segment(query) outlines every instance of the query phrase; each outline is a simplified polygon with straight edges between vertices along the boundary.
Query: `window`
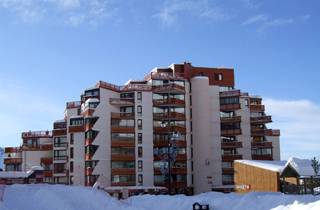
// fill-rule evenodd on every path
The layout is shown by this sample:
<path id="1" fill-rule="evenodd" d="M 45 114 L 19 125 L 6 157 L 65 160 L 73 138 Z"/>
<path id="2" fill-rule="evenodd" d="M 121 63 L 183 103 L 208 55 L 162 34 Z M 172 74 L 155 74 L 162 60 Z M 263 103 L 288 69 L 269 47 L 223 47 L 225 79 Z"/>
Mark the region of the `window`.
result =
<path id="1" fill-rule="evenodd" d="M 228 104 L 239 104 L 239 97 L 230 97 L 226 98 L 222 98 L 220 99 L 220 103 L 221 105 Z"/>
<path id="2" fill-rule="evenodd" d="M 137 112 L 138 114 L 142 114 L 142 106 L 140 105 L 138 106 L 137 107 Z"/>
<path id="3" fill-rule="evenodd" d="M 73 165 L 73 161 L 70 161 L 70 173 L 73 173 L 73 169 L 74 169 Z"/>
<path id="4" fill-rule="evenodd" d="M 72 146 L 70 149 L 70 158 L 73 159 L 74 157 L 74 148 Z"/>
<path id="5" fill-rule="evenodd" d="M 139 184 L 143 184 L 143 176 L 144 175 L 140 174 L 138 176 L 138 182 Z"/>
<path id="6" fill-rule="evenodd" d="M 70 120 L 70 125 L 73 126 L 79 126 L 83 125 L 83 118 L 73 118 L 71 119 Z"/>
<path id="7" fill-rule="evenodd" d="M 77 110 L 77 115 L 81 115 L 81 109 L 79 107 Z"/>
<path id="8" fill-rule="evenodd" d="M 143 164 L 142 160 L 139 160 L 138 163 L 138 171 L 141 172 L 142 172 L 143 168 Z"/>
<path id="9" fill-rule="evenodd" d="M 142 133 L 138 133 L 138 144 L 142 144 Z"/>
<path id="10" fill-rule="evenodd" d="M 142 101 L 142 92 L 137 92 L 137 100 Z"/>
<path id="11" fill-rule="evenodd" d="M 74 143 L 74 134 L 72 132 L 70 135 L 70 145 L 73 145 Z"/>
<path id="12" fill-rule="evenodd" d="M 219 81 L 223 80 L 223 74 L 221 73 L 216 73 L 214 74 L 215 80 Z"/>
<path id="13" fill-rule="evenodd" d="M 143 151 L 142 147 L 138 147 L 138 157 L 141 158 L 143 154 L 142 155 Z"/>
<path id="14" fill-rule="evenodd" d="M 120 168 L 135 168 L 135 162 L 131 161 L 129 162 L 125 161 L 127 162 L 119 161 L 112 161 L 111 166 L 111 168 L 115 169 Z"/>
<path id="15" fill-rule="evenodd" d="M 138 122 L 138 129 L 142 129 L 142 119 L 138 119 L 137 124 Z"/>

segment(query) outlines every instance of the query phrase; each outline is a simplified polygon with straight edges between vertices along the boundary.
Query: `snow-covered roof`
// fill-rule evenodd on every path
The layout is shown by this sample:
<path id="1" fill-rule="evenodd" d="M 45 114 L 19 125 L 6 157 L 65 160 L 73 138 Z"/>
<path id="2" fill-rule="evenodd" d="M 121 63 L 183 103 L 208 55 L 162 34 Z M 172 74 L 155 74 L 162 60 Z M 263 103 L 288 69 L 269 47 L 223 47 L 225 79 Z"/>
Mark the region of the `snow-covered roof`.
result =
<path id="1" fill-rule="evenodd" d="M 281 173 L 283 169 L 286 164 L 286 161 L 271 161 L 247 160 L 235 160 L 235 162 L 243 163 L 249 165 L 273 171 Z"/>
<path id="2" fill-rule="evenodd" d="M 284 168 L 291 166 L 300 176 L 312 176 L 316 175 L 311 165 L 311 160 L 307 159 L 300 159 L 293 157 L 291 157 L 287 162 Z"/>

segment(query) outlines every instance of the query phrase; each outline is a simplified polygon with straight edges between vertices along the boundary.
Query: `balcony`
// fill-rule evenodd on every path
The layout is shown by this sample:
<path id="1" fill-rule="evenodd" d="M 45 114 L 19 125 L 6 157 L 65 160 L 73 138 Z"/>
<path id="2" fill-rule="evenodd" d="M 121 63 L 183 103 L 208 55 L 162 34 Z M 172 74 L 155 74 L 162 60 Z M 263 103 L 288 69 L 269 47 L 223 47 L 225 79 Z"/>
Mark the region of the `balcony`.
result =
<path id="1" fill-rule="evenodd" d="M 44 157 L 40 159 L 41 164 L 48 165 L 52 164 L 53 162 L 53 161 L 52 157 Z"/>
<path id="2" fill-rule="evenodd" d="M 136 182 L 135 181 L 131 181 L 129 182 L 113 182 L 112 181 L 111 186 L 120 186 L 118 187 L 123 186 L 135 186 L 136 184 Z"/>
<path id="3" fill-rule="evenodd" d="M 135 141 L 134 139 L 129 141 L 130 140 L 117 140 L 113 139 L 112 141 L 111 139 L 111 147 L 135 147 Z"/>
<path id="4" fill-rule="evenodd" d="M 167 84 L 165 85 L 153 86 L 152 88 L 153 92 L 158 93 L 175 93 L 180 94 L 178 93 L 183 93 L 185 92 L 185 88 L 182 86 L 175 84 Z"/>
<path id="5" fill-rule="evenodd" d="M 222 174 L 234 174 L 234 168 L 222 168 Z"/>
<path id="6" fill-rule="evenodd" d="M 153 142 L 153 146 L 156 147 L 168 147 L 169 143 L 169 140 L 154 140 Z M 186 141 L 182 140 L 175 140 L 174 142 L 177 147 L 186 147 Z"/>
<path id="7" fill-rule="evenodd" d="M 280 130 L 268 129 L 267 131 L 266 129 L 265 135 L 268 136 L 280 136 Z"/>
<path id="8" fill-rule="evenodd" d="M 184 126 L 174 125 L 175 126 L 159 127 L 154 127 L 154 133 L 167 133 L 178 132 L 184 134 L 186 133 L 186 128 Z"/>
<path id="9" fill-rule="evenodd" d="M 134 106 L 134 99 L 132 98 L 110 98 L 109 101 L 110 104 L 116 106 Z"/>
<path id="10" fill-rule="evenodd" d="M 111 157 L 111 161 L 134 161 L 135 159 L 135 155 L 133 154 L 112 154 Z"/>
<path id="11" fill-rule="evenodd" d="M 273 146 L 272 147 L 272 142 L 252 142 L 251 145 L 252 148 L 272 148 Z"/>
<path id="12" fill-rule="evenodd" d="M 186 117 L 184 113 L 172 112 L 168 112 L 170 113 L 153 113 L 153 119 L 156 120 L 185 120 L 186 118 Z"/>
<path id="13" fill-rule="evenodd" d="M 174 174 L 180 174 L 184 175 L 187 174 L 187 168 L 180 168 L 174 167 L 172 168 L 171 169 L 171 173 Z M 154 174 L 157 175 L 162 175 L 161 170 L 160 168 L 154 168 Z"/>
<path id="14" fill-rule="evenodd" d="M 95 109 L 89 108 L 85 109 L 82 113 L 83 117 L 89 117 L 93 116 Z"/>
<path id="15" fill-rule="evenodd" d="M 223 142 L 221 143 L 221 147 L 222 149 L 237 148 L 242 148 L 242 142 L 235 141 L 233 142 Z"/>
<path id="16" fill-rule="evenodd" d="M 24 132 L 22 133 L 22 137 L 23 139 L 28 138 L 51 138 L 52 136 L 52 132 L 48 131 L 31 131 L 27 132 Z"/>
<path id="17" fill-rule="evenodd" d="M 66 107 L 67 109 L 80 108 L 81 106 L 81 101 L 71 101 L 73 102 L 68 102 L 66 103 Z"/>
<path id="18" fill-rule="evenodd" d="M 46 177 L 52 177 L 53 175 L 53 174 L 52 170 L 44 170 L 43 172 L 43 176 Z"/>
<path id="19" fill-rule="evenodd" d="M 94 154 L 86 153 L 85 156 L 85 161 L 91 161 Z"/>
<path id="20" fill-rule="evenodd" d="M 21 151 L 21 147 L 5 147 L 4 151 L 5 149 L 4 153 L 20 153 Z"/>
<path id="21" fill-rule="evenodd" d="M 221 135 L 224 136 L 230 136 L 241 135 L 242 133 L 241 129 L 223 129 L 225 130 L 221 130 Z"/>
<path id="22" fill-rule="evenodd" d="M 241 95 L 241 94 L 240 90 L 229 90 L 231 91 L 226 91 L 220 92 L 220 96 L 221 98 L 228 97 L 236 97 Z"/>
<path id="23" fill-rule="evenodd" d="M 178 154 L 176 157 L 176 161 L 187 161 L 187 155 L 185 154 Z M 167 155 L 164 154 L 162 155 L 154 155 L 154 161 L 160 161 L 165 159 L 163 158 Z"/>
<path id="24" fill-rule="evenodd" d="M 265 110 L 265 106 L 260 104 L 251 104 L 250 107 L 250 111 L 255 112 L 264 112 Z"/>
<path id="25" fill-rule="evenodd" d="M 229 161 L 240 160 L 242 159 L 242 155 L 236 154 L 222 154 L 222 161 L 226 161 L 227 162 Z"/>
<path id="26" fill-rule="evenodd" d="M 117 113 L 112 112 L 111 114 L 111 118 L 114 119 L 134 119 L 135 117 L 135 113 L 133 112 L 127 113 L 123 112 Z"/>
<path id="27" fill-rule="evenodd" d="M 250 118 L 251 120 L 251 124 L 260 124 L 271 123 L 272 121 L 272 120 L 271 116 L 260 116 L 256 117 L 252 117 Z"/>
<path id="28" fill-rule="evenodd" d="M 223 111 L 232 111 L 237 110 L 241 108 L 241 105 L 239 104 L 223 104 L 221 105 L 220 106 L 220 110 Z"/>
<path id="29" fill-rule="evenodd" d="M 135 175 L 135 168 L 112 168 L 111 170 L 111 174 L 114 175 Z"/>
<path id="30" fill-rule="evenodd" d="M 262 155 L 252 154 L 252 160 L 273 160 L 273 158 L 271 154 L 265 154 L 264 155 L 260 154 Z"/>
<path id="31" fill-rule="evenodd" d="M 51 144 L 35 145 L 29 145 L 25 144 L 22 146 L 22 150 L 25 151 L 49 151 L 53 150 L 53 145 Z"/>
<path id="32" fill-rule="evenodd" d="M 63 129 L 55 129 L 52 131 L 52 135 L 55 136 L 63 136 L 67 135 L 67 133 L 66 128 L 61 128 Z"/>
<path id="33" fill-rule="evenodd" d="M 185 105 L 185 101 L 180 99 L 174 98 L 170 98 L 168 99 L 157 99 L 153 100 L 153 105 L 156 106 L 162 107 L 169 106 L 180 107 L 184 107 Z"/>
<path id="34" fill-rule="evenodd" d="M 4 158 L 4 163 L 5 165 L 12 164 L 22 164 L 22 158 Z"/>
<path id="35" fill-rule="evenodd" d="M 126 126 L 112 125 L 111 130 L 111 132 L 116 133 L 134 133 L 135 131 L 135 127 L 133 126 Z"/>
<path id="36" fill-rule="evenodd" d="M 93 172 L 94 168 L 90 167 L 86 168 L 85 169 L 85 176 L 91 176 Z"/>
<path id="37" fill-rule="evenodd" d="M 53 175 L 56 176 L 66 176 L 68 172 L 68 170 L 66 169 L 54 169 L 53 171 Z"/>
<path id="38" fill-rule="evenodd" d="M 148 75 L 147 75 L 145 79 L 162 80 L 184 80 L 183 74 L 176 74 L 178 73 L 173 74 L 172 72 L 152 72 Z"/>
<path id="39" fill-rule="evenodd" d="M 241 122 L 241 116 L 234 116 L 230 117 L 221 117 L 221 123 L 232 123 Z"/>
<path id="40" fill-rule="evenodd" d="M 84 132 L 84 126 L 82 125 L 70 125 L 69 128 L 69 132 L 73 133 L 76 132 Z"/>

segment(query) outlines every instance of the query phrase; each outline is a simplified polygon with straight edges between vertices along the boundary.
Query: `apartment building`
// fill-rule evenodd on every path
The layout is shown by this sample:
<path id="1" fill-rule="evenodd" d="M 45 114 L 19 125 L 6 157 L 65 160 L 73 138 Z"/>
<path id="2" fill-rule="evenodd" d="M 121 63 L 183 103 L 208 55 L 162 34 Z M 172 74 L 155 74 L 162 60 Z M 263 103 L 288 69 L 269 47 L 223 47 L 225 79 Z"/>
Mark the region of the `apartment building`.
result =
<path id="1" fill-rule="evenodd" d="M 19 147 L 5 147 L 4 158 L 5 171 L 27 171 L 31 170 L 35 166 L 42 166 L 44 170 L 43 169 L 43 173 L 44 179 L 42 180 L 46 183 L 52 183 L 52 153 L 53 149 L 52 140 L 52 133 L 48 131 L 30 131 L 26 132 L 23 132 L 21 136 L 22 138 L 22 145 Z"/>
<path id="2" fill-rule="evenodd" d="M 227 190 L 234 184 L 233 175 L 233 161 L 238 159 L 269 160 L 280 160 L 279 130 L 268 129 L 266 124 L 272 122 L 271 116 L 266 115 L 264 106 L 260 97 L 254 96 L 236 89 L 234 78 L 234 70 L 230 68 L 217 68 L 195 67 L 188 63 L 174 64 L 164 68 L 156 68 L 146 75 L 143 80 L 129 81 L 123 86 L 117 86 L 100 80 L 94 87 L 84 90 L 80 97 L 80 101 L 67 103 L 64 119 L 54 123 L 52 137 L 54 142 L 53 147 L 53 182 L 58 183 L 91 186 L 98 182 L 102 187 L 157 186 L 164 186 L 174 193 L 199 193 L 214 190 Z"/>

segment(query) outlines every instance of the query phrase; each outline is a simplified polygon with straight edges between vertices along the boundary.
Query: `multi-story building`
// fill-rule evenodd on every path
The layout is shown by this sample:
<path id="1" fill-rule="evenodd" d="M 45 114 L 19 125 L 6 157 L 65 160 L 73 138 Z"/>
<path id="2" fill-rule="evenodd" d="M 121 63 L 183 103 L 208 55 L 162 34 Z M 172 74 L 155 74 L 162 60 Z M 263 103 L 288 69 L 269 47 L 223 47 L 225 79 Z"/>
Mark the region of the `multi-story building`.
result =
<path id="1" fill-rule="evenodd" d="M 165 186 L 173 192 L 190 192 L 199 193 L 214 190 L 228 189 L 233 183 L 233 161 L 237 159 L 274 160 L 280 160 L 279 130 L 267 129 L 266 124 L 271 122 L 271 116 L 266 115 L 261 98 L 244 93 L 235 88 L 234 75 L 234 70 L 229 68 L 213 68 L 195 67 L 188 63 L 174 64 L 165 68 L 155 68 L 140 81 L 129 81 L 123 86 L 117 86 L 100 80 L 93 88 L 86 89 L 80 97 L 80 101 L 67 103 L 64 120 L 54 122 L 53 138 L 54 142 L 53 175 L 55 183 L 67 183 L 78 185 L 93 186 L 96 182 L 105 187 L 118 186 L 122 187 L 131 186 Z"/>

